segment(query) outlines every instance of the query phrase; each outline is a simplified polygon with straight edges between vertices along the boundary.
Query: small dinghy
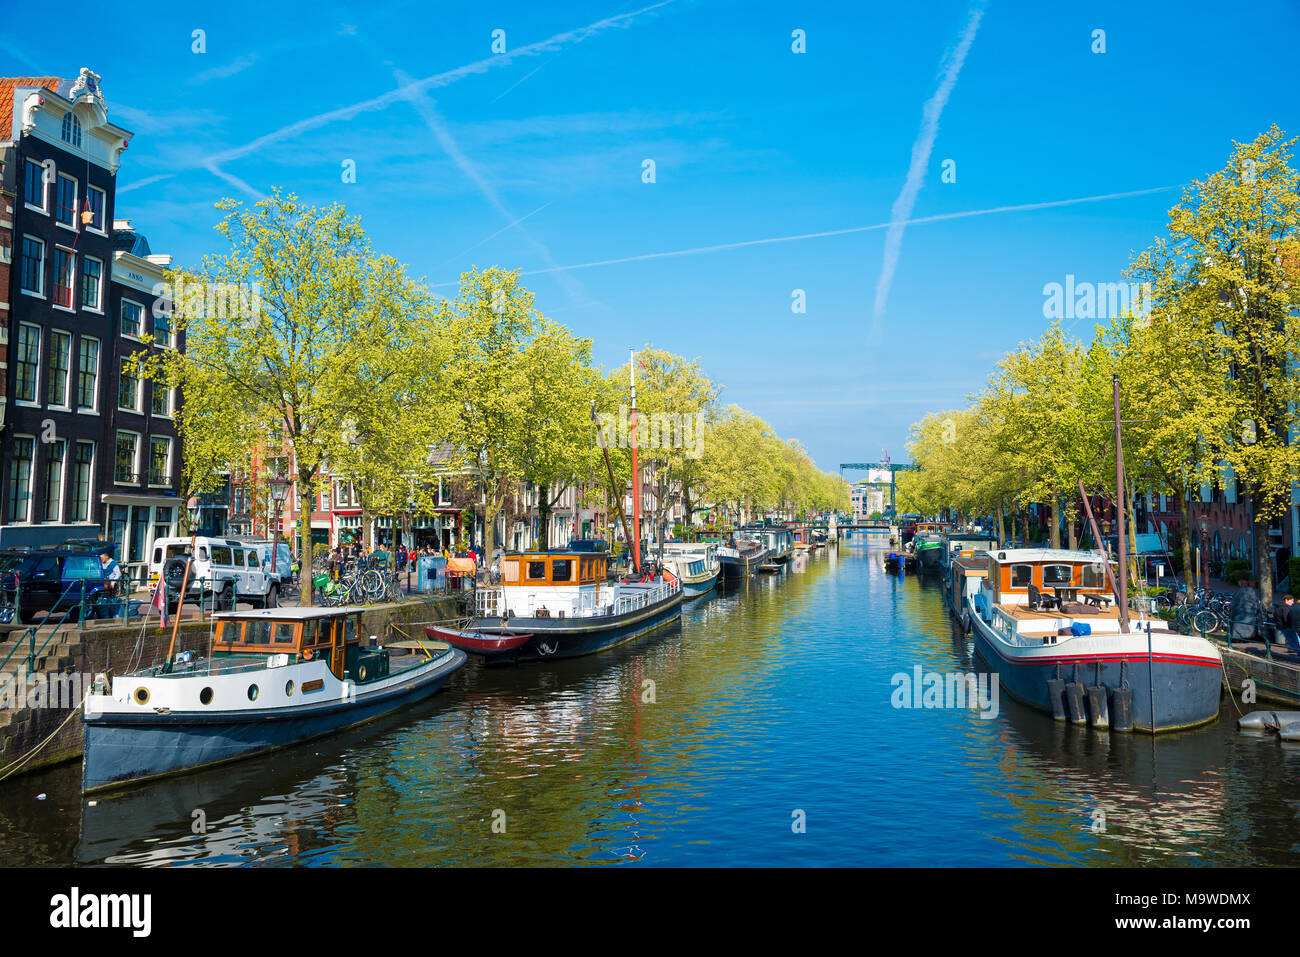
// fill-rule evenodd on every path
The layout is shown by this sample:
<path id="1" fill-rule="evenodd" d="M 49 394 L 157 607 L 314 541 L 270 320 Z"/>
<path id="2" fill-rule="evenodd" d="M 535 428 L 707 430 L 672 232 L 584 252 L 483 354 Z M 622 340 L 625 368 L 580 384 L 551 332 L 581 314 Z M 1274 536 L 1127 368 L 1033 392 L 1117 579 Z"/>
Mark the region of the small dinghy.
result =
<path id="1" fill-rule="evenodd" d="M 493 633 L 456 629 L 443 626 L 430 625 L 425 628 L 426 634 L 432 639 L 444 642 L 456 647 L 488 657 L 507 654 L 516 651 L 533 637 L 532 633 L 513 633 L 507 632 Z"/>

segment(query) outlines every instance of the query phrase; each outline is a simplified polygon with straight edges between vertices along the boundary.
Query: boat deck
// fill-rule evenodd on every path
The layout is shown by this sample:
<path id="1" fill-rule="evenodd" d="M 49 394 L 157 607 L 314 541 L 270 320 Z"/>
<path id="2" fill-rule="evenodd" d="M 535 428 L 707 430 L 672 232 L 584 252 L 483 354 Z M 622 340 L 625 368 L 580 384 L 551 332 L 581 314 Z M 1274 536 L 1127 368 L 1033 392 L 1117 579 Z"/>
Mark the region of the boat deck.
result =
<path id="1" fill-rule="evenodd" d="M 1052 620 L 1063 618 L 1080 619 L 1102 619 L 1114 621 L 1119 621 L 1119 615 L 1118 608 L 1113 602 L 1110 607 L 1103 610 L 1090 607 L 1087 613 L 1073 614 L 1064 614 L 1059 611 L 1037 611 L 1029 609 L 1027 605 L 999 605 L 998 607 L 1017 621 Z"/>

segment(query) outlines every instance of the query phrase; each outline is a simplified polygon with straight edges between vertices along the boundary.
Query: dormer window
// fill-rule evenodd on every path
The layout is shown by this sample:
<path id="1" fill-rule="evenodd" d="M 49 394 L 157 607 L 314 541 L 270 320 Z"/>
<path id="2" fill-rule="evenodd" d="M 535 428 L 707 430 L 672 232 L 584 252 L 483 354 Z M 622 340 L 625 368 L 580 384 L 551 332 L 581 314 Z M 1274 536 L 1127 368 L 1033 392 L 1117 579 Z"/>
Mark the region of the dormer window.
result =
<path id="1" fill-rule="evenodd" d="M 68 112 L 63 118 L 61 135 L 63 140 L 75 147 L 80 148 L 82 131 L 80 121 L 74 113 Z"/>

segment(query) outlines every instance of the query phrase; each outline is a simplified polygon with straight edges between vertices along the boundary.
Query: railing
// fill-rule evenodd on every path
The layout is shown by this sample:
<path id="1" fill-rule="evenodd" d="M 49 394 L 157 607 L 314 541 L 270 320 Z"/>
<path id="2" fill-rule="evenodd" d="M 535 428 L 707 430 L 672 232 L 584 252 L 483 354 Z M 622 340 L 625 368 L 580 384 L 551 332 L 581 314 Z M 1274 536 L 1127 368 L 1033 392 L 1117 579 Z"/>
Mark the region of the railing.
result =
<path id="1" fill-rule="evenodd" d="M 150 485 L 163 485 L 170 484 L 170 477 L 169 470 L 150 470 L 148 474 L 148 480 Z"/>
<path id="2" fill-rule="evenodd" d="M 116 483 L 133 484 L 139 484 L 140 475 L 130 470 L 130 467 L 125 467 L 117 466 L 114 471 L 114 479 Z"/>

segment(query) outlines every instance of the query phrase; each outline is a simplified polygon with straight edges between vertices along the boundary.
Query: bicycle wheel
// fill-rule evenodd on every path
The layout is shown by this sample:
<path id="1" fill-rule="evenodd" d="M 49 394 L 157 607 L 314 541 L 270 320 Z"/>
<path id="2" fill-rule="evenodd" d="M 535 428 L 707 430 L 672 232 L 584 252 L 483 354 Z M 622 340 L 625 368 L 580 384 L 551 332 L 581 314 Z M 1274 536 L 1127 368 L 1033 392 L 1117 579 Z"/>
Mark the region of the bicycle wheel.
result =
<path id="1" fill-rule="evenodd" d="M 372 569 L 365 572 L 359 582 L 361 592 L 367 602 L 379 602 L 384 598 L 387 586 L 383 574 L 377 570 Z"/>
<path id="2" fill-rule="evenodd" d="M 1214 611 L 1207 609 L 1198 612 L 1192 620 L 1193 629 L 1197 632 L 1203 634 L 1211 634 L 1217 632 L 1222 627 L 1220 618 Z"/>

